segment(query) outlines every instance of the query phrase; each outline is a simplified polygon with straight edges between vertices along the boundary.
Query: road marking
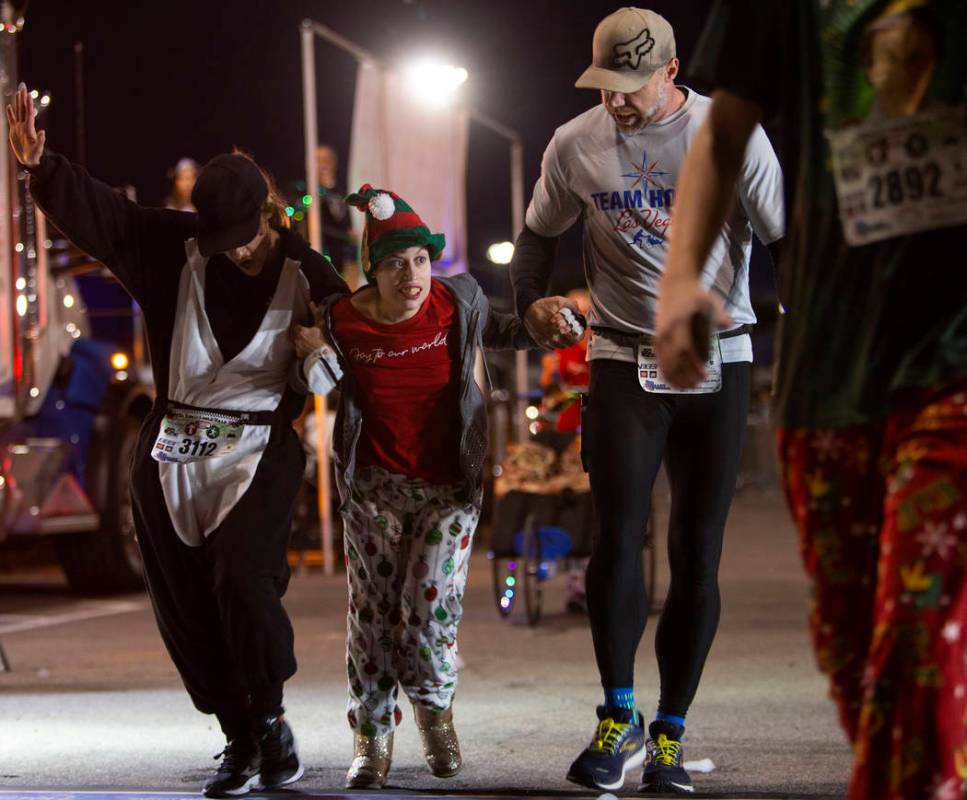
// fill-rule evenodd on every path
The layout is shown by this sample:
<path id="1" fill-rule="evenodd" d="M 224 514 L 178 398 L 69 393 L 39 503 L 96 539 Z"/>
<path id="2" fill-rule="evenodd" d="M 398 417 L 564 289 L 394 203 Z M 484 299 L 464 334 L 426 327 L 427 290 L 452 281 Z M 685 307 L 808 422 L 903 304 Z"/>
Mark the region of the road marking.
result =
<path id="1" fill-rule="evenodd" d="M 148 608 L 148 603 L 145 599 L 137 601 L 111 601 L 92 603 L 84 603 L 79 609 L 58 614 L 38 615 L 6 615 L 0 616 L 0 635 L 15 633 L 67 623 L 143 610 Z"/>
<path id="2" fill-rule="evenodd" d="M 201 792 L 172 792 L 150 791 L 146 792 L 81 790 L 30 790 L 14 791 L 0 790 L 0 800 L 74 800 L 79 797 L 85 800 L 151 800 L 155 798 L 167 800 L 198 800 Z M 254 795 L 248 794 L 249 800 L 257 800 Z"/>
<path id="3" fill-rule="evenodd" d="M 525 796 L 529 800 L 577 800 L 581 798 L 601 798 L 596 793 L 578 794 L 571 792 L 562 792 L 540 796 L 530 795 L 525 789 L 519 794 L 499 793 L 491 794 L 485 793 L 443 794 L 413 791 L 398 794 L 384 791 L 367 792 L 361 791 L 350 792 L 327 790 L 314 791 L 296 789 L 294 794 L 286 790 L 264 793 L 258 791 L 245 795 L 246 800 L 277 800 L 282 796 L 309 798 L 321 800 L 360 800 L 367 798 L 374 800 L 414 800 L 419 797 L 435 800 L 523 800 Z M 200 792 L 132 791 L 110 790 L 0 790 L 0 800 L 199 800 Z M 756 796 L 756 800 L 788 800 L 791 795 L 778 795 L 773 798 L 769 796 Z M 742 800 L 742 796 L 721 795 L 715 794 L 708 797 Z M 818 796 L 816 800 L 829 800 L 830 795 Z"/>
<path id="4" fill-rule="evenodd" d="M 559 792 L 543 795 L 533 795 L 524 789 L 520 793 L 500 792 L 490 794 L 486 792 L 461 794 L 445 794 L 412 791 L 398 794 L 384 791 L 356 791 L 352 792 L 324 789 L 317 791 L 295 788 L 294 792 L 285 789 L 264 793 L 257 790 L 245 796 L 246 800 L 277 800 L 281 797 L 287 797 L 323 800 L 361 800 L 366 797 L 372 800 L 415 800 L 420 797 L 429 800 L 530 800 L 575 800 L 608 797 L 591 791 L 581 794 L 573 792 Z M 62 789 L 52 790 L 25 789 L 21 791 L 0 789 L 0 800 L 199 800 L 201 792 L 165 792 L 157 791 L 137 792 L 113 790 Z M 756 800 L 788 800 L 799 795 L 756 796 Z M 752 800 L 741 795 L 717 795 L 704 795 L 709 798 L 728 798 L 732 800 Z M 831 795 L 819 795 L 816 800 L 832 800 Z"/>

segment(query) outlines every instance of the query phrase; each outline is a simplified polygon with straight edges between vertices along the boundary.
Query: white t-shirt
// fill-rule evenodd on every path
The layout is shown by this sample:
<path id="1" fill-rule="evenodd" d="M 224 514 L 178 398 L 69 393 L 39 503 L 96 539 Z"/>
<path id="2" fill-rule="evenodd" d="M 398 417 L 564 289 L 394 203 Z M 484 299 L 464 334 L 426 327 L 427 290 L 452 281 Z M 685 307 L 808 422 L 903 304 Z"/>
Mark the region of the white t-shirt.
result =
<path id="1" fill-rule="evenodd" d="M 634 334 L 653 334 L 658 286 L 667 250 L 671 209 L 674 203 L 677 179 L 685 154 L 708 112 L 712 99 L 680 86 L 688 96 L 678 111 L 634 134 L 622 134 L 602 104 L 594 107 L 557 129 L 543 156 L 541 177 L 536 183 L 525 224 L 540 236 L 555 237 L 569 229 L 584 211 L 584 265 L 591 296 L 590 324 Z M 738 183 L 737 200 L 703 268 L 702 284 L 722 298 L 726 311 L 738 326 L 756 322 L 749 295 L 749 263 L 753 232 L 767 245 L 784 235 L 782 172 L 773 148 L 761 126 L 756 126 L 747 148 Z M 601 336 L 592 336 L 588 357 L 634 361 L 632 348 L 616 346 Z M 752 361 L 751 338 L 747 334 L 721 340 L 723 361 Z"/>

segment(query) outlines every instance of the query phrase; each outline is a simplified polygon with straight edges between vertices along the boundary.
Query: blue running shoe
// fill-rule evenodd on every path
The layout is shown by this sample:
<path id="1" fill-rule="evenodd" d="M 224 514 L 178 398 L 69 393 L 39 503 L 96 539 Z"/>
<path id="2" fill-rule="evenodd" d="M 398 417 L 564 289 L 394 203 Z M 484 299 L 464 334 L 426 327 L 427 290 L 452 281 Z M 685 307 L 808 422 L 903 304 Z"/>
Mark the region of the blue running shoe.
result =
<path id="1" fill-rule="evenodd" d="M 627 773 L 643 763 L 646 757 L 644 728 L 639 712 L 637 724 L 633 720 L 633 713 L 629 710 L 620 708 L 608 709 L 599 705 L 597 712 L 599 723 L 591 742 L 572 764 L 567 775 L 568 780 L 586 787 L 609 791 L 622 788 Z"/>
<path id="2" fill-rule="evenodd" d="M 674 794 L 688 794 L 695 791 L 690 778 L 682 765 L 683 757 L 681 739 L 685 730 L 682 726 L 656 720 L 649 727 L 649 738 L 647 744 L 648 762 L 644 769 L 639 792 Z"/>

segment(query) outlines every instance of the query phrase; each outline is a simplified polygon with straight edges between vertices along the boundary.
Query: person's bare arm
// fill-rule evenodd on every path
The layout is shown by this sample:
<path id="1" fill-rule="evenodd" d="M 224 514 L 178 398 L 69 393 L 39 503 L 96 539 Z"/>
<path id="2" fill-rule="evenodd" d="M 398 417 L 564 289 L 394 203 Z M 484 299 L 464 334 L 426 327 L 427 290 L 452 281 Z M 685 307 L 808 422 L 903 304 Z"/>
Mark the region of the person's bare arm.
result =
<path id="1" fill-rule="evenodd" d="M 730 209 L 748 141 L 762 114 L 760 106 L 727 91 L 716 91 L 708 116 L 688 151 L 678 180 L 670 246 L 660 287 L 656 327 L 656 349 L 660 368 L 671 383 L 681 387 L 693 387 L 704 377 L 705 365 L 701 352 L 705 343 L 693 341 L 694 319 L 701 316 L 713 318 L 722 326 L 730 322 L 719 304 L 700 284 L 699 279 L 706 259 Z"/>

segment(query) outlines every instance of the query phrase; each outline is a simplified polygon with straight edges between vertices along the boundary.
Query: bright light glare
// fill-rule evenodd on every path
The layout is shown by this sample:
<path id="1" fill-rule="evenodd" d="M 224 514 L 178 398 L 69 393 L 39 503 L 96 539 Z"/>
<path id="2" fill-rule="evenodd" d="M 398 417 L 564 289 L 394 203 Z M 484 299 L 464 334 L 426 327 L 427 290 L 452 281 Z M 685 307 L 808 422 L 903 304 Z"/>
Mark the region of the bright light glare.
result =
<path id="1" fill-rule="evenodd" d="M 536 420 L 539 416 L 539 410 L 536 406 L 530 405 L 525 409 L 525 415 L 528 419 L 532 420 Z"/>
<path id="2" fill-rule="evenodd" d="M 129 360 L 126 354 L 122 352 L 115 352 L 111 357 L 111 364 L 115 370 L 122 370 L 126 369 L 129 363 Z"/>
<path id="3" fill-rule="evenodd" d="M 489 261 L 496 264 L 505 265 L 510 263 L 513 257 L 514 251 L 514 244 L 509 241 L 504 241 L 492 244 L 487 249 L 487 257 Z"/>
<path id="4" fill-rule="evenodd" d="M 435 105 L 444 105 L 450 100 L 460 85 L 468 79 L 468 73 L 466 69 L 450 65 L 428 62 L 419 62 L 409 67 L 405 72 L 411 89 L 415 94 L 428 103 Z"/>
<path id="5" fill-rule="evenodd" d="M 64 307 L 69 309 L 73 307 L 75 303 L 75 298 L 70 294 L 66 294 L 63 298 L 63 303 Z"/>
<path id="6" fill-rule="evenodd" d="M 27 298 L 21 294 L 16 297 L 16 309 L 19 316 L 25 316 L 27 311 Z"/>

